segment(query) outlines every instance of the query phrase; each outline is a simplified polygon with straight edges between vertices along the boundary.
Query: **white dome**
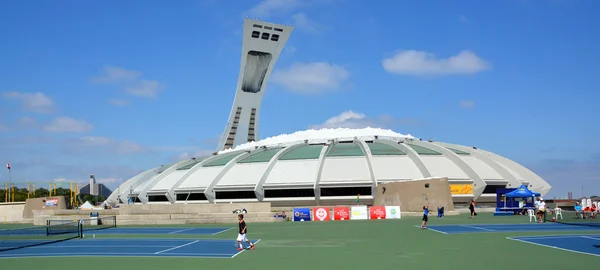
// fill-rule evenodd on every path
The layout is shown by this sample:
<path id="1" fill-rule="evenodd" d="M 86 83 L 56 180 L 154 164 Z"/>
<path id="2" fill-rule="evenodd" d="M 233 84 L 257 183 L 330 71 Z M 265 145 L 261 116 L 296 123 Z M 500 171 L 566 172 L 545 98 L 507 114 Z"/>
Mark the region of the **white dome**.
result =
<path id="1" fill-rule="evenodd" d="M 360 191 L 361 197 L 368 200 L 369 194 L 379 183 L 410 180 L 434 177 L 447 177 L 451 185 L 471 187 L 471 193 L 452 194 L 455 200 L 488 198 L 495 201 L 495 188 L 501 187 L 514 188 L 526 183 L 532 191 L 545 195 L 551 189 L 550 185 L 533 172 L 515 162 L 490 152 L 473 147 L 417 139 L 410 135 L 404 135 L 388 130 L 372 128 L 357 129 L 340 128 L 336 129 L 307 130 L 289 134 L 276 136 L 240 145 L 233 149 L 222 151 L 212 156 L 194 158 L 148 170 L 124 182 L 107 200 L 112 205 L 122 202 L 130 195 L 139 199 L 141 203 L 226 202 L 235 201 L 284 203 L 288 205 L 313 204 L 320 200 L 343 204 L 353 192 Z"/>

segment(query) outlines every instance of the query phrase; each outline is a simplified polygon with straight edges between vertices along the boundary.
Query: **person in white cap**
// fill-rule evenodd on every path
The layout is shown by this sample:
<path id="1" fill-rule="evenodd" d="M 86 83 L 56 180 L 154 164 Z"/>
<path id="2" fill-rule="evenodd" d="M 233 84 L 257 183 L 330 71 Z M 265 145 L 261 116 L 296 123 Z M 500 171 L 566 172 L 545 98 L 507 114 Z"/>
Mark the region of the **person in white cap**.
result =
<path id="1" fill-rule="evenodd" d="M 538 214 L 539 222 L 542 223 L 543 223 L 544 219 L 544 217 L 546 209 L 546 205 L 543 198 L 540 198 L 540 201 L 537 207 L 538 209 L 537 216 Z"/>

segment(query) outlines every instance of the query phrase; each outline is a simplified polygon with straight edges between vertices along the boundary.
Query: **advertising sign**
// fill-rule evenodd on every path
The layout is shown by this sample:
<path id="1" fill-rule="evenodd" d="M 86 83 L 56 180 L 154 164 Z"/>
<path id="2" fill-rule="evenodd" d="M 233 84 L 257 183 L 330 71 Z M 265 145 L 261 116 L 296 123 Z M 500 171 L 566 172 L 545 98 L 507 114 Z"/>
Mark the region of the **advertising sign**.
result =
<path id="1" fill-rule="evenodd" d="M 473 192 L 473 185 L 471 184 L 449 184 L 450 188 L 451 194 L 472 194 Z"/>
<path id="2" fill-rule="evenodd" d="M 368 219 L 368 215 L 367 206 L 352 206 L 351 209 L 351 214 L 350 219 L 353 220 L 366 220 Z"/>
<path id="3" fill-rule="evenodd" d="M 333 208 L 334 214 L 334 220 L 349 220 L 350 218 L 350 211 L 349 207 L 335 207 Z"/>
<path id="4" fill-rule="evenodd" d="M 370 212 L 370 219 L 385 219 L 386 217 L 386 211 L 385 206 L 372 206 L 369 208 Z"/>
<path id="5" fill-rule="evenodd" d="M 399 219 L 401 218 L 401 214 L 400 207 L 398 206 L 385 206 L 385 211 L 386 213 L 385 218 L 388 219 Z"/>
<path id="6" fill-rule="evenodd" d="M 329 208 L 323 207 L 317 207 L 313 208 L 313 219 L 314 221 L 318 221 L 331 220 Z"/>
<path id="7" fill-rule="evenodd" d="M 294 208 L 293 211 L 293 221 L 310 221 L 310 208 Z"/>

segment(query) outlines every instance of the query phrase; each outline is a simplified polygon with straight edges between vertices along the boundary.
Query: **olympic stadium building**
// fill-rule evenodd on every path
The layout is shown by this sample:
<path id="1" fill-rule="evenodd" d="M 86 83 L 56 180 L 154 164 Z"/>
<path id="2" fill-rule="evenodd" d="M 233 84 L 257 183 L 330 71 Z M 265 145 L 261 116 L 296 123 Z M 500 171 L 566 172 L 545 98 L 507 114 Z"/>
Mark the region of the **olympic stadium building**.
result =
<path id="1" fill-rule="evenodd" d="M 330 129 L 301 131 L 294 134 L 278 136 L 241 145 L 232 150 L 225 150 L 212 156 L 194 158 L 173 164 L 157 167 L 142 173 L 123 183 L 108 199 L 109 204 L 126 203 L 128 196 L 140 203 L 202 203 L 225 202 L 270 202 L 274 205 L 323 205 L 347 203 L 360 194 L 362 200 L 372 200 L 377 185 L 381 183 L 436 177 L 448 177 L 454 202 L 489 198 L 495 200 L 496 188 L 516 188 L 524 184 L 534 191 L 544 195 L 551 189 L 550 185 L 533 172 L 511 160 L 478 148 L 432 141 L 425 141 L 386 130 L 366 128 L 362 129 Z"/>
<path id="2" fill-rule="evenodd" d="M 230 115 L 216 152 L 210 156 L 198 157 L 150 169 L 124 182 L 107 198 L 107 203 L 112 206 L 133 201 L 143 203 L 159 203 L 271 202 L 274 206 L 327 205 L 352 203 L 359 193 L 362 202 L 373 200 L 377 184 L 398 181 L 407 181 L 432 177 L 448 177 L 454 203 L 465 202 L 472 199 L 495 201 L 497 188 L 516 188 L 525 183 L 531 190 L 545 195 L 551 189 L 550 185 L 533 172 L 511 160 L 475 147 L 423 140 L 386 130 L 370 128 L 358 129 L 333 129 L 309 130 L 259 140 L 259 114 L 265 87 L 275 64 L 294 27 L 246 19 L 244 25 L 241 63 L 236 93 Z"/>

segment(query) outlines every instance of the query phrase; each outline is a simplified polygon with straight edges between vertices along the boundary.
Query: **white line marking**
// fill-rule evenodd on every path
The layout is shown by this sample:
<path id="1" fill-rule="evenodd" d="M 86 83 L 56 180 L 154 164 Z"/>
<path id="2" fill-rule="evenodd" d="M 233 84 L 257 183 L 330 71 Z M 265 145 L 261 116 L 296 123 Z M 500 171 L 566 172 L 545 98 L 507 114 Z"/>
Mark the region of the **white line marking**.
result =
<path id="1" fill-rule="evenodd" d="M 599 240 L 600 242 L 600 238 L 596 238 L 587 236 L 580 236 L 583 238 L 595 240 Z"/>
<path id="2" fill-rule="evenodd" d="M 427 228 L 426 230 L 429 230 L 443 234 L 447 234 L 446 235 L 449 233 L 441 231 L 434 229 L 432 229 L 428 227 Z M 421 228 L 420 225 L 413 225 L 416 226 L 414 227 Z"/>
<path id="3" fill-rule="evenodd" d="M 125 254 L 121 253 L 82 253 L 78 254 L 62 253 L 46 253 L 42 255 L 40 254 L 30 254 L 21 253 L 17 254 L 5 255 L 0 255 L 0 259 L 25 258 L 32 258 L 67 257 L 114 257 L 145 258 L 151 257 L 152 258 L 198 258 L 221 259 L 231 259 L 230 254 L 208 254 L 182 253 L 172 253 L 177 255 L 164 254 L 156 256 L 152 253 L 129 253 Z"/>
<path id="4" fill-rule="evenodd" d="M 239 255 L 245 251 L 247 250 L 245 249 L 242 250 L 232 256 L 231 258 L 234 258 Z M 257 243 L 261 241 L 261 239 L 258 239 L 255 243 L 254 241 L 254 245 L 258 244 Z"/>
<path id="5" fill-rule="evenodd" d="M 196 228 L 187 228 L 189 229 L 185 229 L 176 231 L 169 232 L 168 234 L 176 234 L 182 232 L 193 230 Z"/>
<path id="6" fill-rule="evenodd" d="M 218 232 L 211 234 L 213 235 L 217 235 L 230 230 L 234 228 L 232 227 L 233 228 L 229 228 Z"/>
<path id="7" fill-rule="evenodd" d="M 597 254 L 584 252 L 562 248 L 554 246 L 547 245 L 533 242 L 530 242 L 525 240 L 517 239 L 509 237 L 506 237 L 506 239 L 517 241 L 524 243 L 551 248 L 569 252 L 582 254 L 587 255 L 596 256 L 600 257 L 600 254 Z"/>
<path id="8" fill-rule="evenodd" d="M 458 226 L 472 229 L 485 231 L 488 232 L 494 232 L 497 230 L 488 229 L 474 226 L 464 225 L 458 225 Z"/>
<path id="9" fill-rule="evenodd" d="M 158 254 L 173 250 L 177 249 L 190 245 L 194 244 L 200 241 L 201 240 L 195 240 L 197 241 L 190 242 L 186 244 L 181 245 L 171 248 L 159 251 L 154 253 L 154 254 Z"/>
<path id="10" fill-rule="evenodd" d="M 581 235 L 548 235 L 546 236 L 528 236 L 514 237 L 520 239 L 521 239 L 526 241 L 530 239 L 532 240 L 539 239 L 561 239 L 572 238 L 576 238 L 585 237 Z"/>

